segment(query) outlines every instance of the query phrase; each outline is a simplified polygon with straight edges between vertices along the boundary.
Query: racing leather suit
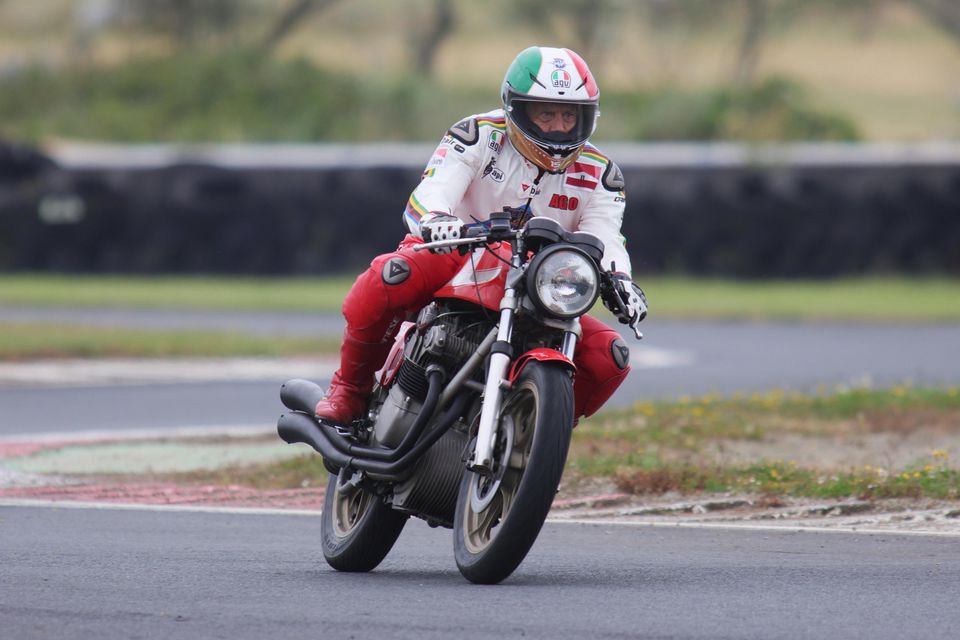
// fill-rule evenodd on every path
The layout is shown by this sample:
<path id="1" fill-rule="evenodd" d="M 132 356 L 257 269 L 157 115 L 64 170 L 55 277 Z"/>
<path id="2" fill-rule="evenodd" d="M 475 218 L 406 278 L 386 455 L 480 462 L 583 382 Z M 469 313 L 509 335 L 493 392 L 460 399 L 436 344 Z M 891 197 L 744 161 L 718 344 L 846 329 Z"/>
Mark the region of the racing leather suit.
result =
<path id="1" fill-rule="evenodd" d="M 630 276 L 630 262 L 620 231 L 625 204 L 624 185 L 620 169 L 588 141 L 576 162 L 560 174 L 547 173 L 525 159 L 508 141 L 503 109 L 466 118 L 449 129 L 427 164 L 420 183 L 410 196 L 403 217 L 410 232 L 395 252 L 378 256 L 358 278 L 344 302 L 343 310 L 347 323 L 345 339 L 365 346 L 371 362 L 349 375 L 366 376 L 358 391 L 369 393 L 367 381 L 382 364 L 401 322 L 434 299 L 434 293 L 452 278 L 468 258 L 456 252 L 444 254 L 412 251 L 412 246 L 421 242 L 420 224 L 436 215 L 452 215 L 467 223 L 487 221 L 489 214 L 507 207 L 527 207 L 532 215 L 549 217 L 568 230 L 592 232 L 604 242 L 603 268 Z M 629 373 L 629 351 L 617 332 L 589 315 L 581 318 L 582 335 L 575 354 L 575 417 L 593 414 L 610 396 Z M 363 360 L 367 357 L 346 349 L 343 367 L 348 359 Z"/>

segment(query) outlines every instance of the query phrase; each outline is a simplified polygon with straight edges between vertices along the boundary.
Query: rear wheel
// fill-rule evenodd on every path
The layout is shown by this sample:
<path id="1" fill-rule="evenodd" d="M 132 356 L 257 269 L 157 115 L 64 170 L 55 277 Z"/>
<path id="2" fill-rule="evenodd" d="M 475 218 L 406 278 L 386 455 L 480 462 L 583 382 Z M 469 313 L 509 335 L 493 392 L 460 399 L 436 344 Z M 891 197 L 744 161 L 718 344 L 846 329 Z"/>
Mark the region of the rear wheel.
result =
<path id="1" fill-rule="evenodd" d="M 344 472 L 339 475 L 331 474 L 328 482 L 323 509 L 321 526 L 323 554 L 329 565 L 338 571 L 363 572 L 372 570 L 386 557 L 400 534 L 409 516 L 393 510 L 376 496 L 348 482 Z"/>
<path id="2" fill-rule="evenodd" d="M 454 522 L 454 548 L 457 565 L 463 575 L 472 582 L 490 584 L 502 581 L 517 568 L 533 545 L 552 504 L 562 473 L 571 436 L 573 405 L 572 378 L 564 367 L 531 361 L 524 369 L 511 390 L 504 398 L 494 455 L 496 463 L 493 474 L 483 475 L 466 471 L 461 482 Z"/>

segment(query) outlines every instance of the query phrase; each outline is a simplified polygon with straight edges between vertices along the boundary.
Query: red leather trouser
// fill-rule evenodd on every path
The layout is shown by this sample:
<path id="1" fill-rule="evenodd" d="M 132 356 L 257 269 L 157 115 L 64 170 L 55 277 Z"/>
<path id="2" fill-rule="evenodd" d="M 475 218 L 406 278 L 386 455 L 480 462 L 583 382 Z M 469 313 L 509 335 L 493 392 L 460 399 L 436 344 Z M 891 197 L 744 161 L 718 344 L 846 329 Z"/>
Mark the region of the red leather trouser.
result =
<path id="1" fill-rule="evenodd" d="M 391 342 L 401 323 L 433 300 L 435 293 L 453 277 L 468 258 L 457 253 L 433 254 L 427 251 L 415 251 L 411 248 L 422 241 L 409 235 L 401 243 L 397 251 L 376 257 L 368 270 L 360 274 L 344 301 L 343 313 L 347 323 L 347 332 L 356 339 L 369 343 Z M 585 314 L 581 319 L 582 334 L 575 353 L 574 363 L 577 368 L 574 388 L 575 396 L 575 417 L 588 416 L 597 411 L 616 390 L 629 373 L 629 351 L 619 334 L 599 320 Z"/>

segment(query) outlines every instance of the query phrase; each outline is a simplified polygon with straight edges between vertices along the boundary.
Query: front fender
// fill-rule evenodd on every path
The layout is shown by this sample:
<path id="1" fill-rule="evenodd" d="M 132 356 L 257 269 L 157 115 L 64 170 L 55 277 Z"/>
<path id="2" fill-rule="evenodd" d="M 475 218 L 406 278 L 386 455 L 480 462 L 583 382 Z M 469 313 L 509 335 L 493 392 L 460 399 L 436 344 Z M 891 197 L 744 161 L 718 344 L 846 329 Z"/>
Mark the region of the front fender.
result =
<path id="1" fill-rule="evenodd" d="M 508 379 L 512 384 L 520 374 L 527 363 L 533 360 L 544 362 L 556 362 L 569 369 L 572 373 L 576 373 L 576 367 L 574 363 L 562 353 L 554 349 L 545 348 L 541 347 L 530 350 L 521 355 L 514 363 L 509 373 Z"/>

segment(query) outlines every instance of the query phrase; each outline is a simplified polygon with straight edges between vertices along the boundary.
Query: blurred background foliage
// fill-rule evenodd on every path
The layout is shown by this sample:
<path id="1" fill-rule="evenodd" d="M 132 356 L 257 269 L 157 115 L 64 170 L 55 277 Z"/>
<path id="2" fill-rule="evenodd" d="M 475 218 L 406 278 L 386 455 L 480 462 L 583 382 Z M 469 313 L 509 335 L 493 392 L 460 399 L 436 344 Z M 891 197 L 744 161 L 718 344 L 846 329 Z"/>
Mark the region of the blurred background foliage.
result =
<path id="1" fill-rule="evenodd" d="M 519 50 L 533 43 L 569 46 L 584 54 L 601 83 L 603 114 L 597 140 L 740 140 L 754 142 L 805 140 L 939 140 L 960 138 L 960 6 L 956 0 L 490 0 L 482 5 L 466 0 L 69 0 L 0 0 L 0 137 L 32 142 L 63 138 L 135 142 L 336 141 L 430 141 L 461 116 L 498 107 L 502 73 Z"/>

